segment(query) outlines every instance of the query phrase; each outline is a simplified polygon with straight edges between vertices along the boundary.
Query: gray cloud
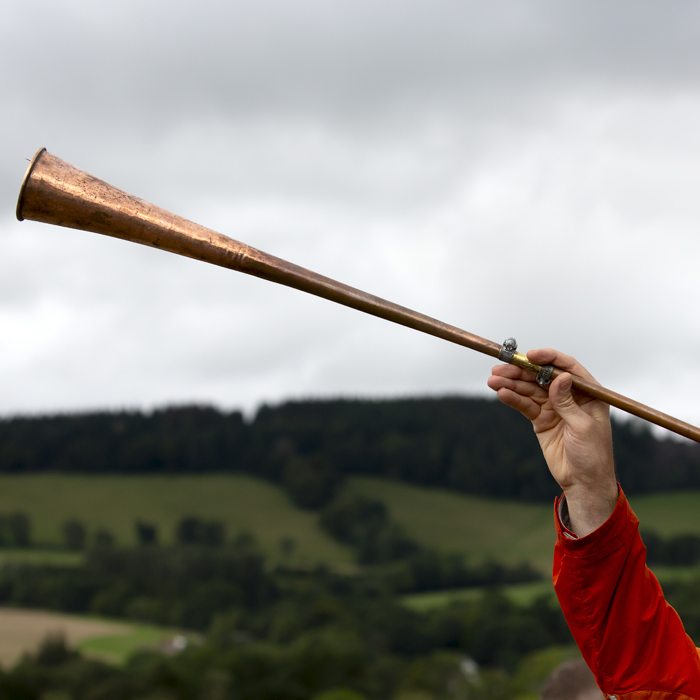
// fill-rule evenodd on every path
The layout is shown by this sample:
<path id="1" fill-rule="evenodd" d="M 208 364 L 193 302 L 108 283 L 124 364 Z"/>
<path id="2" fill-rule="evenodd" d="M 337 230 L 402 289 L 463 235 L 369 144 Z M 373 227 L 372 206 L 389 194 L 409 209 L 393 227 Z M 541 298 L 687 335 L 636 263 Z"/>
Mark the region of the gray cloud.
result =
<path id="1" fill-rule="evenodd" d="M 699 9 L 695 3 L 616 2 L 261 2 L 253 3 L 21 2 L 9 1 L 0 28 L 0 71 L 6 139 L 0 145 L 0 408 L 3 413 L 205 400 L 252 409 L 261 402 L 306 395 L 393 395 L 483 390 L 491 360 L 295 292 L 172 256 L 96 236 L 13 221 L 15 199 L 26 161 L 39 145 L 130 192 L 255 246 L 495 340 L 515 334 L 524 346 L 555 345 L 580 356 L 606 385 L 700 423 L 691 389 L 700 385 L 700 375 L 686 359 L 700 339 L 697 230 L 700 145 Z M 684 370 L 682 381 L 650 368 L 650 356 Z"/>

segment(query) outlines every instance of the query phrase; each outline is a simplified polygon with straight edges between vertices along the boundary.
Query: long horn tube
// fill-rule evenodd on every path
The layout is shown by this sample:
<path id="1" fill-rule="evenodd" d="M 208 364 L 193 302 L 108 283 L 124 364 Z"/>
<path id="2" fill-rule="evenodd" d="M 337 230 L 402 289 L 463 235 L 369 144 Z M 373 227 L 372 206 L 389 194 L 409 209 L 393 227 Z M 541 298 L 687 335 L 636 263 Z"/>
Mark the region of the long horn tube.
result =
<path id="1" fill-rule="evenodd" d="M 248 274 L 291 287 L 443 339 L 530 370 L 543 378 L 543 383 L 558 376 L 564 370 L 535 365 L 506 341 L 503 346 L 409 309 L 364 292 L 270 255 L 154 206 L 82 171 L 42 149 L 35 154 L 24 178 L 17 205 L 17 218 L 30 220 L 98 233 L 150 246 Z M 700 443 L 700 429 L 617 393 L 578 377 L 573 377 L 573 384 L 579 390 L 620 409 Z"/>

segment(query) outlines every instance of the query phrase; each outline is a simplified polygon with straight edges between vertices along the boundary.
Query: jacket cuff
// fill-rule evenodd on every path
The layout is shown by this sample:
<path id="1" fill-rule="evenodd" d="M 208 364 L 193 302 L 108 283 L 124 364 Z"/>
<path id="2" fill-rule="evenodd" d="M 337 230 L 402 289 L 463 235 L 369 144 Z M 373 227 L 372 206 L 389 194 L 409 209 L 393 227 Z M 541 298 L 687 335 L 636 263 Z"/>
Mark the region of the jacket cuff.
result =
<path id="1" fill-rule="evenodd" d="M 570 556 L 581 558 L 600 559 L 619 547 L 623 541 L 627 541 L 638 527 L 638 520 L 630 507 L 622 488 L 618 485 L 619 490 L 618 499 L 614 511 L 604 523 L 593 532 L 583 537 L 578 537 L 565 525 L 568 515 L 565 499 L 563 493 L 555 502 L 555 525 L 557 533 L 558 545 Z"/>

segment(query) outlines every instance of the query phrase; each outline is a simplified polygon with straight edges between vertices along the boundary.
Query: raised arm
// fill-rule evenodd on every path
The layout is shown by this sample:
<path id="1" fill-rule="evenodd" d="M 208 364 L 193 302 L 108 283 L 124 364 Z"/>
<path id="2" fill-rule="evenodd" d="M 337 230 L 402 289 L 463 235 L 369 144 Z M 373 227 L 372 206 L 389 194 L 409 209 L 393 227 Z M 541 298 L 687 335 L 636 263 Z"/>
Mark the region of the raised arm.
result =
<path id="1" fill-rule="evenodd" d="M 658 582 L 645 563 L 645 549 L 638 532 L 638 523 L 615 479 L 608 406 L 571 390 L 571 373 L 593 380 L 589 373 L 572 358 L 547 348 L 528 352 L 528 359 L 537 364 L 551 363 L 567 370 L 546 389 L 539 387 L 530 373 L 508 364 L 495 367 L 488 383 L 500 400 L 531 420 L 551 473 L 562 488 L 565 497 L 558 499 L 556 511 L 557 542 L 554 554 L 554 586 L 567 623 L 598 684 L 608 698 L 644 700 L 700 700 L 700 662 L 694 644 L 686 634 L 677 613 L 666 602 Z"/>

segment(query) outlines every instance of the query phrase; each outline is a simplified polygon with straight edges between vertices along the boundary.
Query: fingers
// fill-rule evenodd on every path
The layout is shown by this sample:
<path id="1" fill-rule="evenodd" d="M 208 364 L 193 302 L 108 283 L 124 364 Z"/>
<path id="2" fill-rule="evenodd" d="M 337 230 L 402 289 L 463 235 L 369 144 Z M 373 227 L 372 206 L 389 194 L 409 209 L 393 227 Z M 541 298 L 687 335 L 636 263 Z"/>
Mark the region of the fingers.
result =
<path id="1" fill-rule="evenodd" d="M 572 357 L 551 348 L 530 350 L 527 354 L 529 361 L 539 365 L 552 364 L 565 371 L 550 384 L 547 391 L 537 385 L 533 372 L 508 364 L 495 366 L 492 370 L 492 375 L 487 382 L 488 386 L 497 393 L 499 400 L 520 412 L 531 420 L 535 420 L 540 414 L 548 398 L 549 404 L 557 416 L 566 423 L 572 426 L 577 425 L 581 426 L 583 421 L 589 421 L 590 417 L 581 407 L 581 403 L 586 404 L 594 400 L 590 397 L 580 395 L 572 390 L 572 374 L 596 382 L 589 372 Z"/>
<path id="2" fill-rule="evenodd" d="M 516 366 L 516 365 L 505 364 L 492 367 L 492 375 L 528 381 L 534 381 L 535 375 L 531 372 Z"/>
<path id="3" fill-rule="evenodd" d="M 504 376 L 499 373 L 498 375 L 494 374 L 487 380 L 487 385 L 492 389 L 496 391 L 505 388 L 522 396 L 531 397 L 537 394 L 544 396 L 545 392 L 534 381 L 521 379 L 516 377 Z"/>
<path id="4" fill-rule="evenodd" d="M 546 398 L 546 392 L 532 380 L 532 373 L 511 365 L 500 365 L 493 368 L 493 374 L 487 381 L 487 385 L 496 392 L 499 400 L 506 405 L 518 411 L 530 420 L 535 420 L 541 412 L 541 404 Z"/>
<path id="5" fill-rule="evenodd" d="M 531 421 L 536 419 L 539 415 L 541 411 L 541 405 L 531 398 L 518 393 L 508 388 L 502 387 L 497 390 L 497 396 L 500 401 L 506 405 L 518 411 Z"/>
<path id="6" fill-rule="evenodd" d="M 576 376 L 584 378 L 597 383 L 594 377 L 574 358 L 551 348 L 543 348 L 528 351 L 527 356 L 530 361 L 539 365 L 551 364 Z M 533 373 L 515 366 L 515 365 L 498 365 L 492 369 L 492 374 L 495 375 L 534 381 L 535 377 Z"/>
<path id="7" fill-rule="evenodd" d="M 549 388 L 549 398 L 552 408 L 561 419 L 568 425 L 572 427 L 582 427 L 584 423 L 590 422 L 591 418 L 581 407 L 577 402 L 574 397 L 572 389 L 572 375 L 569 373 L 563 373 L 552 382 Z"/>
<path id="8" fill-rule="evenodd" d="M 592 381 L 597 383 L 594 377 L 574 358 L 551 348 L 530 350 L 527 354 L 528 359 L 532 362 L 540 365 L 551 364 L 572 374 Z"/>

